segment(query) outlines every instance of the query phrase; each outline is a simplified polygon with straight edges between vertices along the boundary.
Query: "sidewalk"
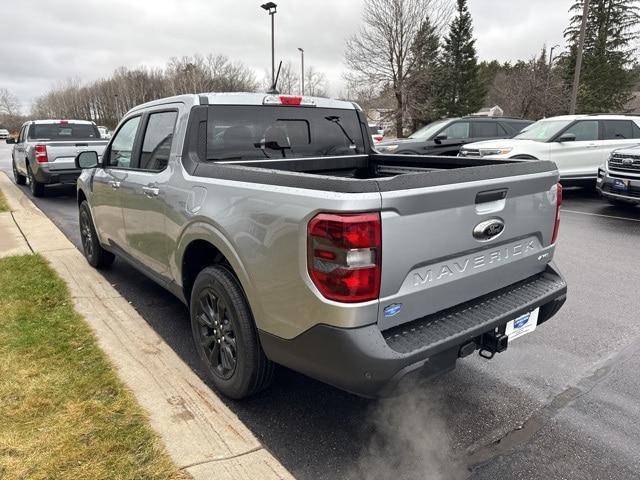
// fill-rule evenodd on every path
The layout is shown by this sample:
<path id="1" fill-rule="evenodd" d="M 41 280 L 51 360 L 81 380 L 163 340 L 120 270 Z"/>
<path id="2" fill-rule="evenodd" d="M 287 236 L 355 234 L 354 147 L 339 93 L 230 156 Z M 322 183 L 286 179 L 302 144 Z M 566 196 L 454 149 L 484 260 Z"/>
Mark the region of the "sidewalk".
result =
<path id="1" fill-rule="evenodd" d="M 88 265 L 83 256 L 64 235 L 13 183 L 5 174 L 0 173 L 0 189 L 4 193 L 12 212 L 0 214 L 0 256 L 34 252 L 42 254 L 68 285 L 76 310 L 83 316 L 93 330 L 101 347 L 111 359 L 120 377 L 134 394 L 138 402 L 148 413 L 152 427 L 158 432 L 175 464 L 196 479 L 230 480 L 235 479 L 288 479 L 293 478 L 286 470 L 260 443 L 251 432 L 175 353 L 135 310 L 99 273 Z"/>

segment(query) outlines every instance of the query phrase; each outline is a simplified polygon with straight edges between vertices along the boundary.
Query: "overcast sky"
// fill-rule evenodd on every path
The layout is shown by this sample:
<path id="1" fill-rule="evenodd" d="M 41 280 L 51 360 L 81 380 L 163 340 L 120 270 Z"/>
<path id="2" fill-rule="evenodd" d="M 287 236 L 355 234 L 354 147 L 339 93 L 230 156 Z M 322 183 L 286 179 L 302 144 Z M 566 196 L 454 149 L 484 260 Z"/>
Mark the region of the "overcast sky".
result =
<path id="1" fill-rule="evenodd" d="M 118 66 L 163 66 L 170 57 L 195 54 L 221 53 L 242 61 L 254 69 L 259 77 L 263 77 L 270 65 L 270 26 L 266 12 L 259 8 L 261 1 L 245 0 L 19 0 L 3 5 L 0 21 L 0 85 L 14 92 L 27 110 L 33 99 L 69 77 L 88 81 L 107 76 Z M 306 61 L 325 73 L 330 81 L 330 92 L 335 95 L 342 87 L 341 74 L 344 69 L 343 58 L 345 40 L 358 29 L 364 0 L 276 0 L 279 6 L 276 18 L 276 59 L 299 61 L 297 46 L 306 50 Z M 469 0 L 480 58 L 504 61 L 533 57 L 543 45 L 564 44 L 562 33 L 568 22 L 571 0 Z"/>

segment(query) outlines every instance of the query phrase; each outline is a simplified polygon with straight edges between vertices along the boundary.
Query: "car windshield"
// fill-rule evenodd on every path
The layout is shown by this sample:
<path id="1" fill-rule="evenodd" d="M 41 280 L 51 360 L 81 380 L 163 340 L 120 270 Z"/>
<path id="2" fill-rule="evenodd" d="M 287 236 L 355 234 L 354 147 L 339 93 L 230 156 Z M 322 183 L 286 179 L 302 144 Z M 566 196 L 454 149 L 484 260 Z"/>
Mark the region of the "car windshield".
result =
<path id="1" fill-rule="evenodd" d="M 437 121 L 427 125 L 413 133 L 407 138 L 422 140 L 427 139 L 431 137 L 437 133 L 448 121 L 446 120 L 440 120 L 442 121 Z"/>
<path id="2" fill-rule="evenodd" d="M 62 123 L 56 123 L 36 124 L 32 125 L 28 135 L 29 139 L 48 140 L 76 140 L 99 139 L 100 135 L 96 126 L 88 123 L 80 123 L 64 122 Z"/>
<path id="3" fill-rule="evenodd" d="M 233 106 L 217 105 L 209 108 L 207 139 L 207 159 L 213 161 L 236 160 L 252 160 L 272 158 L 284 158 L 351 155 L 364 152 L 364 141 L 359 119 L 355 110 L 305 107 L 251 106 Z"/>
<path id="4" fill-rule="evenodd" d="M 514 137 L 515 139 L 532 140 L 542 142 L 548 141 L 556 135 L 563 129 L 570 124 L 573 120 L 541 120 L 528 127 L 522 132 Z"/>

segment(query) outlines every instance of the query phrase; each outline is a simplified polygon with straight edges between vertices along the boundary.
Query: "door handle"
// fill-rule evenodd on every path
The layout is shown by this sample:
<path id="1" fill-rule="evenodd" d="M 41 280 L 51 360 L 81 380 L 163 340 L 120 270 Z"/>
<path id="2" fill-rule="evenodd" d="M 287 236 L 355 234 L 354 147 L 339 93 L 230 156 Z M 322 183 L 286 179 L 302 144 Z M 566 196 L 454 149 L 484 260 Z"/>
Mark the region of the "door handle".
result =
<path id="1" fill-rule="evenodd" d="M 148 197 L 153 198 L 151 197 L 156 197 L 160 194 L 160 189 L 156 187 L 144 186 L 142 189 L 143 193 Z"/>
<path id="2" fill-rule="evenodd" d="M 118 181 L 109 181 L 110 186 L 111 184 L 112 189 L 116 190 L 120 188 L 121 183 Z"/>

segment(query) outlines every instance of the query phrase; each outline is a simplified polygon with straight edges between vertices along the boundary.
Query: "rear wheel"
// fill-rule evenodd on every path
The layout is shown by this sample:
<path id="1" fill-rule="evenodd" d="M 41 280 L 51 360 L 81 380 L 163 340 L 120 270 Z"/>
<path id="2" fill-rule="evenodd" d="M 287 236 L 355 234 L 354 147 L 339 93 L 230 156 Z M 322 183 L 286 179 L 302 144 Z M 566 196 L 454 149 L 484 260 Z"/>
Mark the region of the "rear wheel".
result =
<path id="1" fill-rule="evenodd" d="M 84 255 L 90 265 L 98 269 L 106 268 L 112 265 L 115 259 L 115 255 L 105 250 L 100 244 L 93 223 L 89 207 L 86 200 L 81 203 L 79 211 L 79 223 Z"/>
<path id="2" fill-rule="evenodd" d="M 242 399 L 263 390 L 271 383 L 275 366 L 265 355 L 261 347 L 251 312 L 238 281 L 228 269 L 222 266 L 210 266 L 201 271 L 195 281 L 190 298 L 190 315 L 195 346 L 211 380 L 219 391 L 226 396 L 235 399 Z"/>
<path id="3" fill-rule="evenodd" d="M 37 181 L 34 176 L 31 166 L 27 163 L 27 177 L 29 181 L 29 185 L 31 192 L 34 197 L 42 197 L 44 194 L 45 185 Z"/>
<path id="4" fill-rule="evenodd" d="M 26 178 L 24 175 L 20 174 L 18 170 L 14 159 L 12 162 L 12 167 L 15 183 L 18 185 L 25 185 L 26 183 Z"/>

